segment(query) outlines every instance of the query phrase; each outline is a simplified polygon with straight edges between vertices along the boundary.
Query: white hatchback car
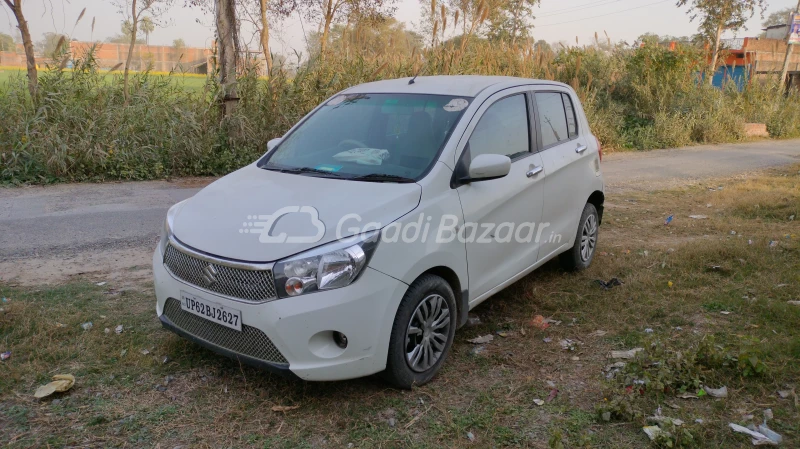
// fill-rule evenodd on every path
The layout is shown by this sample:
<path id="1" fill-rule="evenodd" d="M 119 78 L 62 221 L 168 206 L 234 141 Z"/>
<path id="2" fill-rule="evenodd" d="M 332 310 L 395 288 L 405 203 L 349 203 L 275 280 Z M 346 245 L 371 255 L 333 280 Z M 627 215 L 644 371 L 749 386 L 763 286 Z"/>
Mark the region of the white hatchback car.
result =
<path id="1" fill-rule="evenodd" d="M 601 151 L 573 89 L 557 82 L 504 77 L 442 76 L 381 81 L 348 88 L 317 107 L 281 138 L 268 142 L 268 152 L 258 161 L 220 179 L 169 210 L 159 246 L 153 257 L 157 311 L 163 326 L 192 341 L 240 361 L 309 380 L 341 380 L 382 372 L 391 383 L 404 388 L 426 383 L 436 374 L 450 351 L 456 329 L 465 324 L 469 310 L 557 255 L 567 270 L 585 269 L 593 259 L 603 210 L 604 186 L 600 169 Z"/>

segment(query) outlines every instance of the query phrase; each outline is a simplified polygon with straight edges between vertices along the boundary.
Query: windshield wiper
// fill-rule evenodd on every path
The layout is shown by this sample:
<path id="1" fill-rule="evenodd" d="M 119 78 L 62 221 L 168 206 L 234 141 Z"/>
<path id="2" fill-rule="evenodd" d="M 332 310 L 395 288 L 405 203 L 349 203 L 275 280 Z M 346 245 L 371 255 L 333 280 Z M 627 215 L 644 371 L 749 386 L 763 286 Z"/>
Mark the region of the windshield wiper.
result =
<path id="1" fill-rule="evenodd" d="M 341 177 L 341 175 L 335 172 L 308 167 L 290 168 L 283 168 L 266 165 L 264 168 L 268 170 L 277 171 L 283 173 L 297 174 L 306 173 L 314 173 L 323 174 L 329 176 L 337 177 Z"/>
<path id="2" fill-rule="evenodd" d="M 414 179 L 397 175 L 373 173 L 365 175 L 348 178 L 346 179 L 353 180 L 371 182 L 384 182 L 407 183 L 412 183 L 416 182 Z"/>

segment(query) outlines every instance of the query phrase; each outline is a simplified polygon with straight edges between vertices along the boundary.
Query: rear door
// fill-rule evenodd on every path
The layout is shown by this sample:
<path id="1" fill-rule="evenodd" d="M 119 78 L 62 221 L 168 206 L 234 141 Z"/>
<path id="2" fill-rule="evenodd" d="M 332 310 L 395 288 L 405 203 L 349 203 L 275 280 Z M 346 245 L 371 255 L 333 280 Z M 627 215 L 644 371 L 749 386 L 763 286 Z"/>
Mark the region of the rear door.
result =
<path id="1" fill-rule="evenodd" d="M 545 174 L 540 156 L 536 151 L 532 122 L 532 109 L 526 87 L 505 90 L 489 98 L 476 113 L 465 133 L 466 144 L 462 141 L 462 150 L 457 166 L 468 167 L 471 159 L 481 154 L 498 154 L 508 156 L 512 161 L 510 173 L 502 178 L 461 185 L 457 187 L 465 222 L 461 235 L 465 242 L 468 260 L 470 299 L 474 300 L 534 264 L 537 256 L 536 228 L 541 218 Z"/>
<path id="2" fill-rule="evenodd" d="M 548 258 L 573 245 L 580 215 L 588 198 L 584 195 L 587 185 L 591 182 L 591 178 L 586 179 L 587 167 L 593 166 L 594 152 L 588 150 L 588 130 L 579 129 L 581 122 L 578 118 L 577 100 L 568 89 L 556 86 L 542 86 L 533 93 L 541 157 L 547 177 L 544 188 L 544 199 L 542 217 L 542 226 L 549 226 L 542 233 L 538 256 L 539 260 Z"/>

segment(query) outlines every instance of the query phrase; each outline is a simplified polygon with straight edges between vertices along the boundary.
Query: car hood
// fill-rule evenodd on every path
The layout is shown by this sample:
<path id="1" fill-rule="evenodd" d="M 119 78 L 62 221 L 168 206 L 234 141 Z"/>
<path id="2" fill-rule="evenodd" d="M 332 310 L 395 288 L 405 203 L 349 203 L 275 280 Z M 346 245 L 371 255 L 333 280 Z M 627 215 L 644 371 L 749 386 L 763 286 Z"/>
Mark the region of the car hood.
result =
<path id="1" fill-rule="evenodd" d="M 416 208 L 420 201 L 421 187 L 415 183 L 384 183 L 351 181 L 277 172 L 261 169 L 253 164 L 217 180 L 181 204 L 172 222 L 172 233 L 182 243 L 209 254 L 231 259 L 253 262 L 265 262 L 274 261 L 335 240 L 360 233 L 368 223 L 378 223 L 370 229 L 384 227 Z"/>

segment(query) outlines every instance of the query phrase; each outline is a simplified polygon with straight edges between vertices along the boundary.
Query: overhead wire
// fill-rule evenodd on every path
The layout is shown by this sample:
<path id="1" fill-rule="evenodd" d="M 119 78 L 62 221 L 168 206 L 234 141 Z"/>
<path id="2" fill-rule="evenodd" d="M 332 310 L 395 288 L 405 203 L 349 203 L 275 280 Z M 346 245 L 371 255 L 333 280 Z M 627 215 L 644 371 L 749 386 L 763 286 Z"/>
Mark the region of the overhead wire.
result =
<path id="1" fill-rule="evenodd" d="M 536 25 L 535 28 L 541 28 L 560 25 L 566 24 L 573 23 L 586 20 L 593 20 L 599 18 L 622 13 L 660 4 L 675 1 L 673 0 L 662 0 L 659 1 L 636 7 L 629 8 L 604 14 L 595 15 L 588 17 L 572 20 L 555 23 L 551 23 L 539 25 Z"/>
<path id="2" fill-rule="evenodd" d="M 599 2 L 597 1 L 560 9 L 545 11 L 539 14 L 535 14 L 535 18 L 547 17 L 551 16 L 571 13 L 586 9 L 598 7 L 602 6 L 606 6 L 613 3 L 617 3 L 624 0 L 600 0 Z"/>

